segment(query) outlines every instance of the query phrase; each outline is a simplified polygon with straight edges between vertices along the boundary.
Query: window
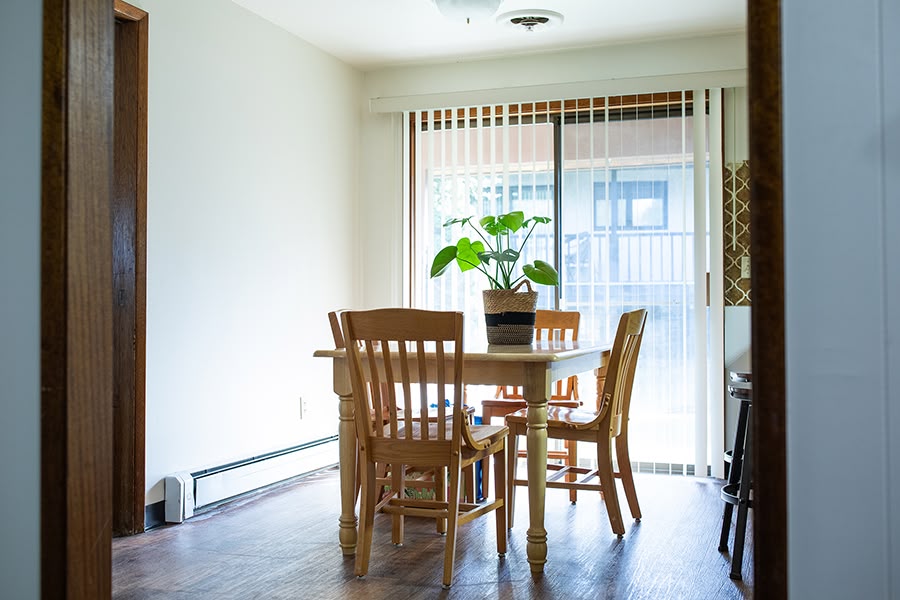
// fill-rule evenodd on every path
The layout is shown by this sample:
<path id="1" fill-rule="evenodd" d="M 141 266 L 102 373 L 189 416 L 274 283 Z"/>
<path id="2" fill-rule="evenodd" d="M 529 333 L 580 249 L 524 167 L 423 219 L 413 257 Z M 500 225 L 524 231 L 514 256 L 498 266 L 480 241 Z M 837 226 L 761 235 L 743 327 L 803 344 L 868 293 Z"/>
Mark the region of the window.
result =
<path id="1" fill-rule="evenodd" d="M 608 185 L 604 182 L 594 182 L 595 221 L 594 228 L 600 230 L 609 229 L 611 223 L 615 223 L 617 229 L 637 230 L 642 229 L 667 229 L 667 193 L 668 181 L 649 181 L 623 180 L 629 173 L 613 169 L 610 173 L 611 179 Z M 607 187 L 611 193 L 607 199 Z"/>

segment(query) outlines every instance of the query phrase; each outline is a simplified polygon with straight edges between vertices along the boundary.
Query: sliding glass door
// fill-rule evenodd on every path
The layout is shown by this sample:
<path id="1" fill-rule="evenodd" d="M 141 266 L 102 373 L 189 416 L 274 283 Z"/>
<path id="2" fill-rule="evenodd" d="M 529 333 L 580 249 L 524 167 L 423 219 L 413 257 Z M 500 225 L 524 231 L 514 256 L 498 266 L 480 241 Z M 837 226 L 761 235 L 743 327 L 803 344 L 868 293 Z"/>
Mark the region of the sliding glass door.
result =
<path id="1" fill-rule="evenodd" d="M 412 304 L 425 308 L 462 310 L 466 313 L 467 336 L 484 337 L 481 291 L 486 283 L 474 273 L 449 272 L 436 279 L 427 278 L 432 257 L 458 233 L 442 226 L 450 218 L 523 210 L 528 215 L 542 215 L 554 218 L 528 246 L 526 260 L 540 258 L 556 265 L 562 278 L 558 289 L 540 287 L 541 307 L 581 311 L 580 338 L 610 341 L 621 313 L 642 306 L 649 311 L 634 392 L 631 416 L 631 458 L 646 468 L 692 474 L 695 461 L 696 410 L 706 411 L 705 393 L 698 396 L 695 383 L 697 315 L 695 285 L 705 286 L 706 268 L 698 273 L 695 264 L 694 113 L 691 93 L 673 93 L 422 112 L 409 115 L 412 177 Z M 594 402 L 590 378 L 582 378 L 583 400 Z M 702 139 L 703 181 L 707 181 L 706 139 Z M 708 226 L 699 232 L 705 250 Z M 705 101 L 697 112 L 706 121 Z"/>
<path id="2" fill-rule="evenodd" d="M 655 469 L 682 471 L 694 461 L 695 392 L 694 387 L 695 332 L 694 287 L 698 282 L 694 268 L 693 110 L 678 93 L 649 106 L 627 105 L 627 99 L 597 99 L 591 108 L 565 116 L 560 130 L 562 171 L 561 207 L 562 275 L 560 309 L 581 311 L 581 337 L 608 341 L 614 334 L 620 314 L 639 307 L 649 309 L 631 410 L 631 458 Z"/>

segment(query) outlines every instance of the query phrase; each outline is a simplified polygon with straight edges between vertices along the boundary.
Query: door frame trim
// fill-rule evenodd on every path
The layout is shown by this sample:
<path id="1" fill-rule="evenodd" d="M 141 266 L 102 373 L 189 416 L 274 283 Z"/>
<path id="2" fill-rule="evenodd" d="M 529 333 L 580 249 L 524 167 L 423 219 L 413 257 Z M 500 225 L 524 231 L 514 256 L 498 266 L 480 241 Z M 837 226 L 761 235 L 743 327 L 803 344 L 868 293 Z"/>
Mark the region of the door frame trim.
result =
<path id="1" fill-rule="evenodd" d="M 753 384 L 752 443 L 753 492 L 754 596 L 777 600 L 787 599 L 787 576 L 786 402 L 784 279 L 783 166 L 781 28 L 781 0 L 748 0 L 749 136 L 751 239 L 751 264 L 753 295 L 751 306 L 751 332 Z"/>
<path id="2" fill-rule="evenodd" d="M 114 495 L 114 524 L 119 523 L 122 528 L 115 534 L 132 534 L 144 532 L 145 524 L 146 365 L 146 247 L 147 225 L 147 163 L 148 49 L 148 13 L 121 0 L 114 0 L 114 13 L 116 21 L 129 28 L 130 35 L 134 37 L 136 56 L 135 106 L 136 154 L 133 167 L 135 192 L 134 267 L 135 271 L 134 304 L 135 317 L 134 362 L 134 398 L 120 399 L 131 403 L 121 411 L 130 417 L 124 423 L 117 419 L 114 426 L 114 484 L 121 494 L 118 498 Z M 129 440 L 124 445 L 128 452 L 119 452 L 121 446 L 116 441 L 118 435 Z M 129 482 L 130 486 L 121 485 L 122 480 Z"/>
<path id="3" fill-rule="evenodd" d="M 41 383 L 41 507 L 41 598 L 99 599 L 111 597 L 112 431 L 112 284 L 109 215 L 112 154 L 113 18 L 109 0 L 43 0 L 41 143 L 41 289 L 40 293 Z"/>

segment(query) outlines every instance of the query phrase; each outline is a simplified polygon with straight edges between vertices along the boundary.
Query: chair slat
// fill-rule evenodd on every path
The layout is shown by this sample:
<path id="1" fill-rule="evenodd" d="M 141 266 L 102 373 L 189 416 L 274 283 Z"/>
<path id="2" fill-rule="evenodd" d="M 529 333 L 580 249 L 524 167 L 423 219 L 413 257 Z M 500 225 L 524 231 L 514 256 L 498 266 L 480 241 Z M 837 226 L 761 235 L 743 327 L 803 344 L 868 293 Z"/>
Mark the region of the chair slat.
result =
<path id="1" fill-rule="evenodd" d="M 389 424 L 391 437 L 397 437 L 398 431 L 398 421 L 396 391 L 395 378 L 393 372 L 393 357 L 388 340 L 380 340 L 380 345 L 382 356 L 382 363 L 384 366 L 384 381 L 383 388 L 385 392 L 389 418 Z"/>
<path id="2" fill-rule="evenodd" d="M 398 351 L 401 368 L 401 382 L 404 401 L 404 412 L 405 436 L 408 439 L 412 439 L 413 433 L 413 411 L 410 382 L 409 359 L 406 344 L 400 342 Z"/>
<path id="3" fill-rule="evenodd" d="M 370 340 L 366 340 L 364 346 L 367 360 L 366 365 L 366 369 L 369 374 L 368 380 L 368 385 L 372 398 L 371 414 L 376 423 L 385 415 L 385 406 L 382 395 L 381 379 L 379 373 L 375 356 L 374 343 Z M 383 427 L 378 426 L 374 428 L 376 436 L 380 437 L 384 437 Z"/>
<path id="4" fill-rule="evenodd" d="M 437 413 L 438 423 L 444 422 L 446 418 L 445 402 L 446 394 L 446 375 L 443 342 L 437 341 L 435 350 L 436 354 L 437 403 Z M 442 440 L 446 439 L 446 428 L 438 427 L 438 439 Z M 453 418 L 457 417 L 454 413 Z"/>
<path id="5" fill-rule="evenodd" d="M 429 409 L 428 405 L 427 382 L 427 367 L 424 342 L 421 340 L 415 342 L 416 346 L 419 385 L 420 407 L 420 419 L 423 423 L 427 422 Z M 422 439 L 429 440 L 429 432 L 427 427 L 423 427 Z"/>

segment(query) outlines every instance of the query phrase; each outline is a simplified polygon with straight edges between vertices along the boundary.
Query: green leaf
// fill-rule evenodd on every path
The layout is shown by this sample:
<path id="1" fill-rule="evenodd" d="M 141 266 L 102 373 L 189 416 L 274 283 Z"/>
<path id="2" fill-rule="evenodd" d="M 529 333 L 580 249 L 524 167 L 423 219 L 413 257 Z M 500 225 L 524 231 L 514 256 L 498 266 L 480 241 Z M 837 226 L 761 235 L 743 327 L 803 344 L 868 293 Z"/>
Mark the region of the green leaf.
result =
<path id="1" fill-rule="evenodd" d="M 525 220 L 523 211 L 515 211 L 499 216 L 498 221 L 513 232 L 518 231 L 523 225 Z"/>
<path id="2" fill-rule="evenodd" d="M 541 223 L 545 224 L 551 222 L 551 218 L 547 217 L 537 216 L 530 218 L 537 223 Z"/>
<path id="3" fill-rule="evenodd" d="M 499 261 L 512 263 L 519 259 L 520 254 L 518 251 L 511 249 L 507 249 L 500 253 L 500 257 L 496 259 Z"/>
<path id="4" fill-rule="evenodd" d="M 455 218 L 451 219 L 444 223 L 444 227 L 451 226 L 458 223 L 464 226 L 471 221 L 470 220 L 474 217 L 470 217 L 460 218 Z"/>
<path id="5" fill-rule="evenodd" d="M 468 238 L 462 238 L 457 242 L 456 251 L 456 261 L 462 273 L 475 268 L 482 262 L 477 253 L 485 251 L 482 243 L 476 241 L 473 245 Z"/>
<path id="6" fill-rule="evenodd" d="M 430 277 L 435 277 L 441 275 L 456 257 L 457 253 L 457 246 L 448 246 L 444 248 L 436 255 L 432 265 Z"/>
<path id="7" fill-rule="evenodd" d="M 484 264 L 489 264 L 490 260 L 494 260 L 499 262 L 501 259 L 501 253 L 494 251 L 487 252 L 483 251 L 478 255 Z"/>
<path id="8" fill-rule="evenodd" d="M 482 227 L 489 235 L 493 236 L 497 236 L 507 231 L 507 227 L 506 227 L 501 223 L 497 221 L 491 216 L 488 221 L 481 223 Z"/>
<path id="9" fill-rule="evenodd" d="M 479 220 L 479 225 L 487 231 L 487 227 L 493 224 L 497 221 L 496 217 L 488 215 L 490 216 L 486 216 Z"/>
<path id="10" fill-rule="evenodd" d="M 533 265 L 529 264 L 523 266 L 523 272 L 529 279 L 539 284 L 548 285 L 558 285 L 559 279 L 556 269 L 550 264 L 540 260 L 536 260 Z"/>

